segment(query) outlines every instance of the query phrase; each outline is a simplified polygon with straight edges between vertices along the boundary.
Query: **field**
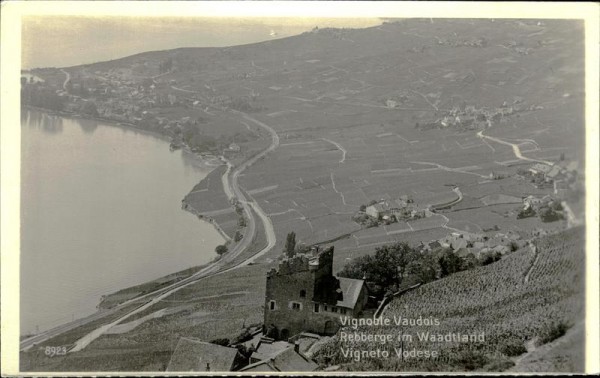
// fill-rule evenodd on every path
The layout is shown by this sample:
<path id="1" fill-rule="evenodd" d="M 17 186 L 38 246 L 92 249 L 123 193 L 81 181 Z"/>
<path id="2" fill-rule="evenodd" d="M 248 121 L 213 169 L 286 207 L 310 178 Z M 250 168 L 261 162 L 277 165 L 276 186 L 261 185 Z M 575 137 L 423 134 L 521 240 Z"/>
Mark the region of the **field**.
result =
<path id="1" fill-rule="evenodd" d="M 46 356 L 43 350 L 35 350 L 21 353 L 21 369 L 31 371 L 164 371 L 180 336 L 196 337 L 208 341 L 219 338 L 234 338 L 248 326 L 261 323 L 264 297 L 264 277 L 269 267 L 262 265 L 255 265 L 239 269 L 232 275 L 219 275 L 203 280 L 180 291 L 144 312 L 127 320 L 129 322 L 165 308 L 171 309 L 170 314 L 148 320 L 127 332 L 119 334 L 104 334 L 82 351 L 52 358 Z M 77 334 L 61 336 L 61 339 L 50 340 L 42 345 L 61 345 L 74 342 L 86 332 L 81 328 Z M 99 324 L 89 324 L 93 327 Z"/>
<path id="2" fill-rule="evenodd" d="M 238 176 L 241 189 L 271 218 L 277 240 L 275 247 L 252 265 L 201 281 L 138 316 L 138 320 L 170 307 L 174 312 L 146 321 L 125 333 L 103 335 L 84 350 L 53 361 L 40 354 L 22 353 L 26 366 L 36 370 L 163 370 L 180 336 L 198 337 L 203 340 L 231 337 L 244 326 L 261 322 L 265 274 L 281 254 L 287 233 L 295 231 L 299 243 L 328 243 L 335 246 L 334 273 L 351 259 L 372 252 L 378 246 L 398 240 L 414 245 L 443 237 L 452 232 L 484 232 L 487 228 L 534 234 L 539 229 L 564 229 L 565 222 L 542 223 L 537 217 L 517 220 L 518 199 L 529 195 L 540 196 L 552 193 L 552 189 L 539 189 L 516 175 L 518 169 L 531 167 L 534 158 L 556 163 L 563 153 L 566 161 L 582 161 L 585 151 L 583 22 L 570 20 L 453 19 L 404 19 L 365 29 L 323 29 L 257 44 L 220 48 L 189 48 L 145 53 L 117 60 L 68 69 L 73 76 L 130 70 L 132 66 L 157 67 L 169 58 L 175 68 L 152 79 L 157 88 L 149 97 L 176 97 L 178 103 L 149 108 L 150 114 L 175 121 L 187 116 L 198 121 L 199 136 L 240 144 L 240 152 L 222 151 L 234 167 L 269 146 L 272 135 L 232 110 L 241 103 L 250 106 L 241 110 L 274 129 L 280 144 Z M 334 344 L 328 362 L 352 370 L 505 370 L 514 364 L 506 348 L 518 349 L 558 322 L 574 323 L 582 310 L 581 283 L 583 262 L 581 229 L 550 237 L 540 244 L 538 258 L 524 249 L 497 262 L 429 284 L 392 301 L 385 316 L 438 317 L 442 323 L 436 332 L 483 331 L 487 342 L 468 346 L 445 343 L 435 346 L 445 357 L 435 362 L 401 361 L 394 358 L 353 362 L 341 358 Z M 191 211 L 212 220 L 232 238 L 239 218 L 222 187 L 222 177 L 227 165 L 218 166 L 184 198 Z M 428 218 L 365 229 L 352 220 L 352 214 L 371 201 L 394 200 L 407 193 L 419 205 L 433 207 L 459 201 Z M 441 120 L 457 109 L 466 112 L 467 107 L 480 111 L 517 109 L 477 127 L 442 126 Z M 262 222 L 257 221 L 258 234 L 250 249 L 238 258 L 248 257 L 266 243 Z M 61 86 L 64 73 L 50 70 L 43 77 Z M 130 73 L 124 80 L 142 80 L 159 72 L 149 72 L 139 77 Z M 398 333 L 398 328 L 383 328 L 376 331 Z M 120 295 L 133 295 L 142 288 L 134 288 Z M 492 179 L 497 172 L 505 178 Z"/>
<path id="3" fill-rule="evenodd" d="M 345 369 L 366 371 L 377 368 L 389 371 L 404 370 L 496 370 L 500 363 L 507 368 L 515 364 L 510 359 L 526 352 L 525 344 L 531 343 L 537 346 L 547 343 L 547 330 L 562 324 L 568 328 L 582 322 L 584 314 L 584 286 L 585 258 L 582 228 L 576 228 L 537 240 L 537 252 L 533 253 L 526 248 L 512 254 L 494 264 L 455 274 L 447 278 L 427 284 L 392 301 L 381 317 L 387 318 L 400 317 L 408 319 L 437 319 L 440 325 L 376 326 L 364 326 L 357 329 L 359 333 L 373 334 L 412 335 L 412 340 L 405 342 L 404 349 L 437 350 L 440 354 L 439 360 L 410 359 L 404 360 L 396 358 L 392 348 L 401 346 L 397 341 L 380 345 L 334 341 L 323 356 L 333 352 L 331 363 L 342 363 Z M 466 334 L 483 333 L 485 340 L 465 343 L 421 341 L 417 336 L 418 331 L 438 334 L 457 333 Z M 381 360 L 369 359 L 354 363 L 340 354 L 340 347 L 350 346 L 356 350 L 373 350 L 377 348 L 390 350 L 393 357 Z M 583 354 L 583 344 L 579 338 L 579 343 L 574 343 L 573 348 Z M 583 366 L 577 366 L 577 370 L 582 370 Z"/>
<path id="4" fill-rule="evenodd" d="M 457 199 L 452 187 L 458 187 L 464 197 L 449 210 L 469 210 L 469 221 L 485 228 L 490 218 L 505 230 L 521 228 L 513 213 L 503 221 L 496 214 L 506 201 L 493 200 L 500 195 L 516 197 L 549 194 L 551 189 L 541 190 L 515 176 L 517 169 L 530 167 L 534 158 L 556 163 L 563 153 L 566 160 L 583 160 L 583 23 L 566 20 L 501 20 L 403 19 L 364 29 L 322 29 L 287 38 L 248 45 L 223 48 L 189 48 L 143 53 L 117 60 L 66 69 L 74 76 L 86 77 L 92 82 L 114 77 L 126 81 L 140 81 L 152 73 L 155 89 L 145 92 L 153 102 L 170 96 L 176 101 L 147 109 L 152 116 L 178 121 L 186 117 L 196 121 L 200 137 L 237 142 L 241 148 L 240 152 L 223 151 L 234 166 L 267 146 L 271 139 L 267 131 L 227 108 L 239 109 L 275 129 L 280 139 L 279 146 L 240 175 L 240 185 L 272 219 L 278 241 L 293 230 L 303 243 L 317 243 L 361 231 L 350 217 L 362 205 L 374 200 L 393 200 L 406 193 L 420 205 L 442 205 Z M 186 199 L 192 208 L 215 221 L 229 237 L 236 232 L 236 219 L 219 185 L 220 168 L 207 179 L 208 190 L 193 189 Z M 501 118 L 489 118 L 487 124 L 471 127 L 441 126 L 440 120 L 459 109 L 493 113 L 503 108 Z M 466 231 L 479 230 L 455 212 L 445 212 L 450 228 Z M 50 70 L 40 72 L 52 82 L 63 77 L 64 73 Z M 168 60 L 173 69 L 159 74 L 152 71 Z M 497 181 L 489 178 L 492 173 L 501 172 L 505 178 Z M 524 157 L 518 157 L 513 148 L 519 148 Z"/>

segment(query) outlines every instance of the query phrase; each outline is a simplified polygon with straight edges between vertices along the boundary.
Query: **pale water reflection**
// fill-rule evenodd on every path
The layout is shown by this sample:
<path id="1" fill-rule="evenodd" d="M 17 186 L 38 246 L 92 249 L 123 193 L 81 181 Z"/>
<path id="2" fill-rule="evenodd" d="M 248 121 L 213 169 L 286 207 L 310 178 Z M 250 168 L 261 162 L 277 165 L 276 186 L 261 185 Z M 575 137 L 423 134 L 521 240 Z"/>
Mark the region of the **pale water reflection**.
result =
<path id="1" fill-rule="evenodd" d="M 128 286 L 141 283 L 176 271 L 208 262 L 215 257 L 214 248 L 224 240 L 213 227 L 181 209 L 181 201 L 185 194 L 211 170 L 199 160 L 181 151 L 170 152 L 167 141 L 132 129 L 106 125 L 96 121 L 69 119 L 34 111 L 24 111 L 22 116 L 21 215 L 21 332 L 27 333 L 43 330 L 94 312 L 101 296 Z"/>

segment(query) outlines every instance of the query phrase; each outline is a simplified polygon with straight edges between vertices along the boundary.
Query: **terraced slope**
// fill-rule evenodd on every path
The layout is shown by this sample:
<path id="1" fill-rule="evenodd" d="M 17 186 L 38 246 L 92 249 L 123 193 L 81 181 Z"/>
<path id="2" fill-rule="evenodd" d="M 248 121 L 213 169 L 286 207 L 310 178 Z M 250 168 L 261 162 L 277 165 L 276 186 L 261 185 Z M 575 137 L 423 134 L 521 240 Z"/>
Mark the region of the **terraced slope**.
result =
<path id="1" fill-rule="evenodd" d="M 522 249 L 494 264 L 459 273 L 423 286 L 394 300 L 383 315 L 392 323 L 388 326 L 363 326 L 354 331 L 346 326 L 345 332 L 393 335 L 394 341 L 384 343 L 340 341 L 340 333 L 331 344 L 320 353 L 321 360 L 330 363 L 340 363 L 349 370 L 383 369 L 388 370 L 504 370 L 513 366 L 518 356 L 560 337 L 570 327 L 581 324 L 584 314 L 584 230 L 580 227 L 568 230 L 537 240 L 535 249 Z M 528 364 L 527 371 L 537 366 L 541 371 L 582 369 L 584 349 L 582 338 L 576 338 L 567 344 L 573 353 L 565 353 L 561 364 Z M 351 348 L 355 351 L 387 350 L 390 354 L 388 359 L 366 358 L 354 361 L 343 355 L 344 348 Z M 393 349 L 402 347 L 406 350 L 438 351 L 440 358 L 434 359 L 405 357 L 399 359 Z M 476 335 L 476 340 L 465 342 L 420 340 L 419 335 L 433 336 L 453 334 Z M 439 321 L 439 325 L 397 326 L 393 320 L 399 317 L 406 319 L 431 319 Z M 402 343 L 396 340 L 400 334 L 413 336 L 405 336 Z M 563 361 L 566 357 L 575 361 Z"/>

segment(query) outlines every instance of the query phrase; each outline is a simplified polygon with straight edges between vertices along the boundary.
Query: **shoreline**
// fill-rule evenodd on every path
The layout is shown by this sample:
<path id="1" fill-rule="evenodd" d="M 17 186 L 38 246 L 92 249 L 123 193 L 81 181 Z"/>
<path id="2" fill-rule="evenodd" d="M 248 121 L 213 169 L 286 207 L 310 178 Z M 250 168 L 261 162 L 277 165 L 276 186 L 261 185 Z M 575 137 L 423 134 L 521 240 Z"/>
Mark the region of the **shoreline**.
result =
<path id="1" fill-rule="evenodd" d="M 185 198 L 182 202 L 182 210 L 186 211 L 194 215 L 199 219 L 206 222 L 210 223 L 215 229 L 225 240 L 225 242 L 231 242 L 232 238 L 227 234 L 224 231 L 216 221 L 212 217 L 203 215 L 197 210 L 185 202 Z"/>
<path id="2" fill-rule="evenodd" d="M 33 334 L 30 332 L 19 336 L 22 338 L 20 342 L 63 328 L 68 327 L 73 324 L 80 324 L 81 321 L 99 315 L 107 310 L 102 305 L 106 299 L 113 295 L 133 289 L 142 286 L 156 284 L 162 281 L 169 281 L 169 278 L 175 277 L 170 281 L 178 281 L 192 275 L 197 271 L 209 267 L 217 262 L 219 257 L 217 254 L 213 259 L 203 264 L 190 266 L 184 269 L 162 275 L 153 279 L 142 282 L 138 284 L 118 289 L 112 292 L 101 295 L 98 302 L 94 313 L 63 323 L 57 325 L 46 330 Z M 25 109 L 45 114 L 51 116 L 56 116 L 76 120 L 82 120 L 95 121 L 111 127 L 119 127 L 125 130 L 130 130 L 154 137 L 163 141 L 170 145 L 172 138 L 158 132 L 140 128 L 131 123 L 112 120 L 74 113 L 53 110 L 37 107 L 30 105 L 25 105 L 21 108 L 21 112 Z M 215 230 L 224 238 L 225 243 L 231 242 L 232 238 L 224 232 L 215 220 L 210 217 L 204 216 L 184 202 L 185 197 L 181 200 L 184 205 L 180 209 L 195 215 L 198 220 L 212 225 Z M 203 166 L 207 167 L 207 176 L 222 164 L 215 165 L 211 164 L 216 160 L 222 161 L 219 156 L 211 158 L 207 158 L 199 153 L 192 152 L 186 144 L 180 150 L 184 153 L 199 161 Z M 187 277 L 178 279 L 182 275 Z"/>

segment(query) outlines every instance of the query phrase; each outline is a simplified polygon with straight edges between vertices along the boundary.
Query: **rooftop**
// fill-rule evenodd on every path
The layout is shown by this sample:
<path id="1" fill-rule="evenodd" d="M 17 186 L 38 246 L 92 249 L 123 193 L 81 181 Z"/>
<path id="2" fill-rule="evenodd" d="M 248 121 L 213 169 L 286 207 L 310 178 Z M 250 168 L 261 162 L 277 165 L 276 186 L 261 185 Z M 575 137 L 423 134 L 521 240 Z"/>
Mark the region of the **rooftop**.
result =
<path id="1" fill-rule="evenodd" d="M 364 284 L 364 281 L 359 279 L 354 279 L 342 277 L 337 277 L 339 281 L 341 289 L 343 293 L 343 300 L 337 302 L 337 306 L 347 308 L 354 309 L 359 298 L 360 293 Z"/>
<path id="2" fill-rule="evenodd" d="M 194 371 L 201 371 L 226 372 L 231 371 L 236 357 L 238 353 L 237 349 L 218 345 L 190 338 L 182 337 L 179 341 L 168 364 L 167 371 L 175 372 Z M 207 371 L 207 363 L 209 368 Z"/>
<path id="3" fill-rule="evenodd" d="M 291 344 L 285 341 L 272 341 L 261 339 L 258 345 L 256 351 L 252 355 L 253 359 L 263 360 L 273 358 L 288 349 L 293 348 L 293 344 Z"/>
<path id="4" fill-rule="evenodd" d="M 300 372 L 315 371 L 319 366 L 313 361 L 296 352 L 292 346 L 286 349 L 282 352 L 273 357 L 251 364 L 240 370 L 241 371 L 255 371 L 262 372 L 266 371 L 285 372 Z"/>

